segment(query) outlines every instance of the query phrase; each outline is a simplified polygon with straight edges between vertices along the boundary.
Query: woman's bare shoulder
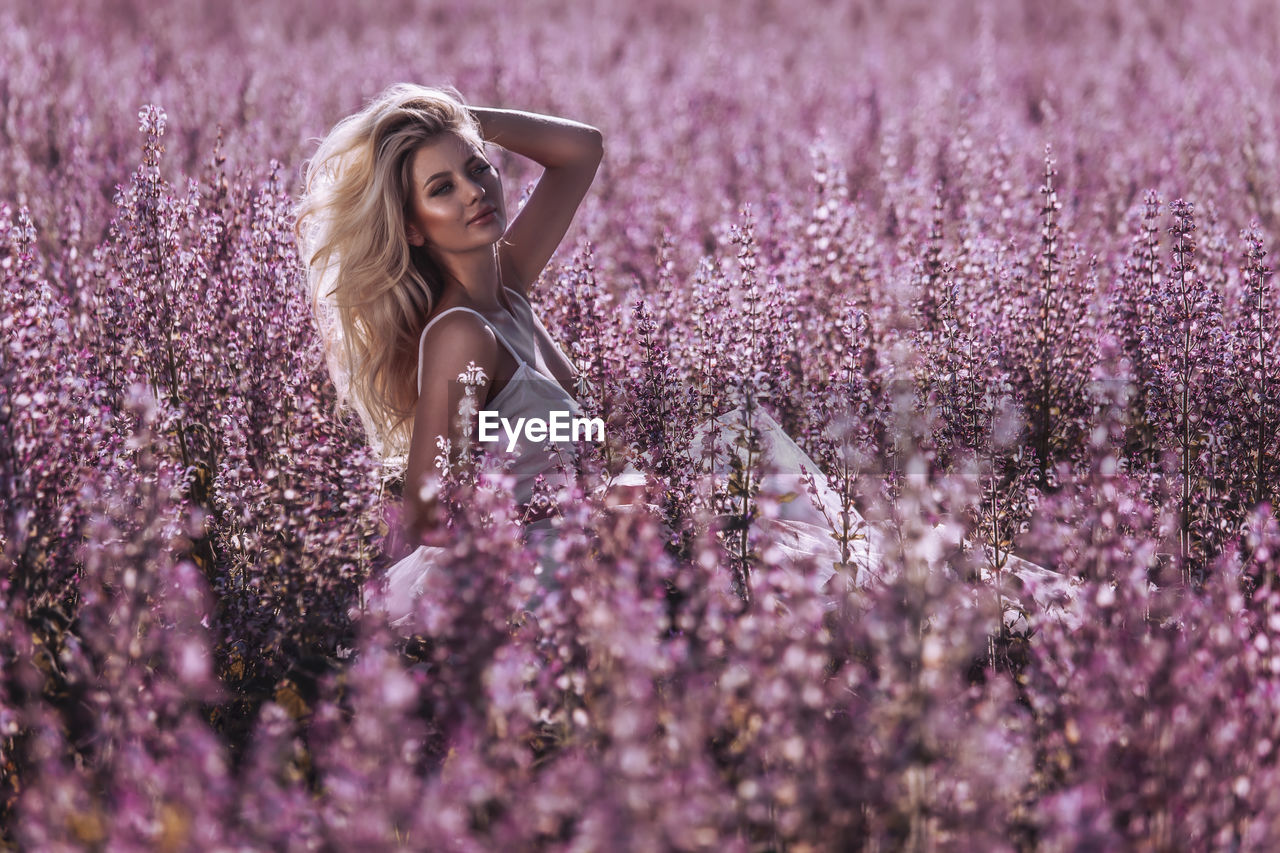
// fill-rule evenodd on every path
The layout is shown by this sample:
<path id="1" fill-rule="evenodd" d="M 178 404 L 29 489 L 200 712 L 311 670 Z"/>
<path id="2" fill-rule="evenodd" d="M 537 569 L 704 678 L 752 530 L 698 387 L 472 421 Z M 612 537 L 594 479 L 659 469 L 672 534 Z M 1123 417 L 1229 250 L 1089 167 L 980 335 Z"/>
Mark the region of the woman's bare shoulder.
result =
<path id="1" fill-rule="evenodd" d="M 426 368 L 428 377 L 437 377 L 444 382 L 455 380 L 471 361 L 484 370 L 487 377 L 491 380 L 498 361 L 499 345 L 495 334 L 486 322 L 471 310 L 446 310 L 439 313 L 424 329 L 419 342 L 420 365 Z"/>
<path id="2" fill-rule="evenodd" d="M 424 341 L 428 334 L 433 337 L 437 334 L 436 330 L 445 328 L 462 329 L 484 326 L 482 315 L 472 306 L 458 303 L 438 304 L 423 325 L 421 336 Z"/>

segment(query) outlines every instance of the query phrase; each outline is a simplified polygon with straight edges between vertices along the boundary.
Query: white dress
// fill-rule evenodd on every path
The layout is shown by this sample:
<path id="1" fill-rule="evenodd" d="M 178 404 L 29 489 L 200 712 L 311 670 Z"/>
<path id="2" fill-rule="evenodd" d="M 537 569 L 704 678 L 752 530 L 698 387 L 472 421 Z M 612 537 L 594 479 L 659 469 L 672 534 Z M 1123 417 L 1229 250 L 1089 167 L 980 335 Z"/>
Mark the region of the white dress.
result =
<path id="1" fill-rule="evenodd" d="M 829 609 L 838 606 L 830 583 L 842 554 L 832 530 L 841 525 L 841 499 L 820 469 L 767 412 L 757 407 L 751 415 L 767 464 L 760 485 L 762 492 L 793 497 L 778 505 L 777 517 L 760 519 L 760 525 L 784 557 L 783 568 L 808 565 L 803 559 L 813 555 L 818 570 L 803 581 L 824 596 Z M 421 342 L 435 321 L 451 311 L 472 311 L 486 323 L 519 364 L 514 375 L 486 407 L 514 425 L 519 417 L 549 419 L 552 411 L 581 412 L 576 401 L 552 375 L 542 347 L 569 364 L 538 321 L 526 299 L 508 288 L 524 328 L 535 328 L 543 333 L 532 349 L 533 364 L 526 360 L 494 323 L 470 308 L 456 307 L 440 313 L 426 325 L 420 338 L 419 391 L 422 377 Z M 397 630 L 411 631 L 414 604 L 430 571 L 446 550 L 424 544 L 385 570 L 368 595 L 370 609 L 383 611 Z M 514 498 L 519 505 L 529 502 L 538 475 L 556 485 L 562 477 L 555 454 L 543 449 L 548 445 L 517 442 L 510 470 L 515 477 Z M 880 562 L 884 549 L 884 533 L 868 525 L 855 510 L 850 510 L 850 523 L 861 535 L 850 543 L 852 570 L 844 574 L 845 583 L 862 587 L 880 575 Z M 718 427 L 721 431 L 711 468 L 719 478 L 728 475 L 733 432 L 743 427 L 744 413 L 740 407 L 696 427 L 691 448 L 692 458 L 701 458 L 711 431 Z M 1031 583 L 1032 595 L 1042 604 L 1069 598 L 1068 585 L 1060 575 L 1012 557 L 1009 570 Z M 523 534 L 538 556 L 539 564 L 534 570 L 548 587 L 555 568 L 553 550 L 557 535 L 552 518 L 526 523 Z M 645 484 L 645 475 L 631 464 L 597 490 Z M 557 445 L 565 456 L 576 454 L 577 448 L 571 441 Z M 935 552 L 945 551 L 939 526 Z"/>
<path id="2" fill-rule="evenodd" d="M 424 327 L 419 340 L 419 394 L 423 377 L 422 342 L 428 330 L 441 317 L 453 311 L 470 311 L 487 324 L 518 364 L 514 375 L 485 408 L 514 425 L 520 419 L 538 418 L 549 422 L 552 412 L 569 412 L 572 418 L 582 413 L 577 402 L 552 374 L 550 362 L 556 359 L 569 363 L 533 314 L 531 305 L 518 292 L 507 288 L 522 326 L 538 330 L 530 352 L 533 361 L 527 360 L 492 321 L 470 308 L 456 307 L 441 312 Z M 369 598 L 369 608 L 383 610 L 396 628 L 409 629 L 414 601 L 422 592 L 425 579 L 447 549 L 424 544 L 385 570 L 381 584 L 376 584 Z M 518 505 L 526 504 L 532 496 L 535 482 L 540 475 L 553 489 L 563 481 L 558 455 L 568 458 L 578 452 L 574 442 L 554 443 L 560 454 L 546 450 L 548 442 L 536 443 L 516 439 L 515 446 L 508 452 L 506 435 L 499 431 L 502 453 L 508 454 L 509 472 L 515 479 L 513 498 Z M 552 550 L 555 537 L 551 518 L 526 523 L 522 534 L 539 556 L 539 575 L 546 581 L 553 572 Z M 644 474 L 629 464 L 625 469 L 596 490 L 602 491 L 615 486 L 640 486 L 646 482 Z"/>

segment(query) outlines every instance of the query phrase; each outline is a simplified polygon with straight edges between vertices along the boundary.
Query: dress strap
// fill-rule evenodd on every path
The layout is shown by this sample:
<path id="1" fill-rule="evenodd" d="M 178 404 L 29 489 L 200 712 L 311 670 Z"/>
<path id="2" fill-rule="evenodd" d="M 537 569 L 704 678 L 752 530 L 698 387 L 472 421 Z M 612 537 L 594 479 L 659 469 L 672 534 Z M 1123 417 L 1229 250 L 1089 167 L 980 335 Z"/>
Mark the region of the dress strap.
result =
<path id="1" fill-rule="evenodd" d="M 423 345 L 427 332 L 435 322 L 452 311 L 467 311 L 476 315 L 492 330 L 502 344 L 508 349 L 519 365 L 526 364 L 518 352 L 508 342 L 499 329 L 479 312 L 463 306 L 455 306 L 439 313 L 426 324 L 420 336 L 419 343 L 418 382 L 418 392 L 422 393 L 421 385 L 423 373 Z"/>

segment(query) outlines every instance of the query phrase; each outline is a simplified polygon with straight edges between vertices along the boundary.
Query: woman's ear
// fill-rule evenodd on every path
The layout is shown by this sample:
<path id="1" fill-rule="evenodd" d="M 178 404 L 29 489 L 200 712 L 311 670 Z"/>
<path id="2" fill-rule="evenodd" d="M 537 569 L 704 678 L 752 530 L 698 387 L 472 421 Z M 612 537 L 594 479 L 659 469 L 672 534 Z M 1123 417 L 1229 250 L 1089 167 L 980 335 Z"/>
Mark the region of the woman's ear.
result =
<path id="1" fill-rule="evenodd" d="M 414 224 L 407 224 L 406 229 L 406 237 L 410 245 L 418 247 L 425 245 L 425 238 Z"/>

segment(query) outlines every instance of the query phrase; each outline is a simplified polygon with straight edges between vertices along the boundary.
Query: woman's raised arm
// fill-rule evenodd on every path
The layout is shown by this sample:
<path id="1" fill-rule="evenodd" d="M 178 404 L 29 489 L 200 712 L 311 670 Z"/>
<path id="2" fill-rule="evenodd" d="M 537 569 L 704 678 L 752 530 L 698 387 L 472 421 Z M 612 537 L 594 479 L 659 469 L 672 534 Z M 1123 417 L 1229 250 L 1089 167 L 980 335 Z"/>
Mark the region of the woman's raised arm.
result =
<path id="1" fill-rule="evenodd" d="M 507 230 L 498 250 L 505 269 L 514 272 L 515 281 L 504 283 L 526 296 L 532 283 L 545 267 L 566 233 L 576 211 L 592 182 L 603 156 L 602 133 L 594 127 L 558 117 L 505 109 L 468 107 L 480 122 L 485 139 L 541 164 L 544 172 L 530 197 Z"/>

